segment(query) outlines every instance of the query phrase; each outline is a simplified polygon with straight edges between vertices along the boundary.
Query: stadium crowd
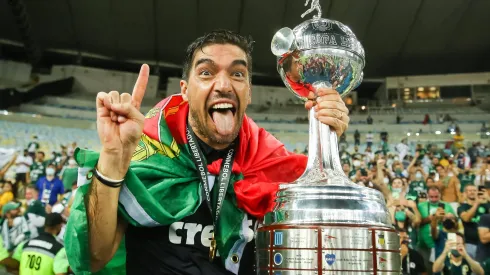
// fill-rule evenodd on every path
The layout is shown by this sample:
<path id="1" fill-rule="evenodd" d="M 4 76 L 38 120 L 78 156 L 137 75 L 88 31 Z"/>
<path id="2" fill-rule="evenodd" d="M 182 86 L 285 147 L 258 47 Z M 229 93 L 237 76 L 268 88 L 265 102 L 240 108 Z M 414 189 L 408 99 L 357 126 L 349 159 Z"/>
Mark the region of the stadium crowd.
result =
<path id="1" fill-rule="evenodd" d="M 348 139 L 345 135 L 339 139 L 340 156 L 345 174 L 355 183 L 381 191 L 385 197 L 394 226 L 400 234 L 404 274 L 490 274 L 490 149 L 478 142 L 465 149 L 462 135 L 459 130 L 450 146 L 439 148 L 434 143 L 424 146 L 420 144 L 411 149 L 406 139 L 393 146 L 389 146 L 388 133 L 382 132 L 377 142 L 372 132 L 368 133 L 362 143 L 360 133 L 356 130 L 352 139 L 354 146 L 348 146 Z M 0 225 L 0 274 L 47 274 L 71 274 L 63 245 L 63 228 L 70 211 L 77 186 L 78 167 L 73 155 L 77 143 L 63 146 L 48 157 L 41 147 L 38 138 L 34 137 L 21 154 L 16 154 L 0 169 L 0 211 L 2 218 Z M 367 148 L 361 152 L 360 147 Z"/>

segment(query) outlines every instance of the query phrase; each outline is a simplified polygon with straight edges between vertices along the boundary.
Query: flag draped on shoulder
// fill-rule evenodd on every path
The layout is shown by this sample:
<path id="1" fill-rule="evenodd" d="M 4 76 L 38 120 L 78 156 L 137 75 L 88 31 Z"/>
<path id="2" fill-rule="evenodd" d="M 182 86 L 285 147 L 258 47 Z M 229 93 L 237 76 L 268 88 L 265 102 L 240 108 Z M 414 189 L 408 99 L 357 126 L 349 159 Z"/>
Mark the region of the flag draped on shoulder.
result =
<path id="1" fill-rule="evenodd" d="M 194 213 L 205 198 L 201 198 L 201 189 L 198 172 L 193 161 L 186 135 L 187 119 L 189 107 L 180 95 L 173 95 L 160 102 L 147 113 L 142 136 L 133 155 L 130 168 L 125 177 L 125 182 L 121 190 L 119 200 L 119 214 L 129 223 L 134 226 L 151 227 L 169 225 Z M 273 136 L 257 126 L 251 119 L 245 116 L 239 135 L 239 143 L 233 164 L 231 180 L 222 205 L 220 218 L 215 230 L 218 251 L 226 268 L 236 274 L 240 265 L 230 260 L 232 254 L 241 254 L 246 243 L 250 241 L 244 233 L 243 222 L 249 214 L 260 220 L 272 209 L 279 183 L 293 182 L 303 173 L 306 166 L 306 156 L 291 153 Z M 65 243 L 70 265 L 77 274 L 89 273 L 90 257 L 88 243 L 88 225 L 84 197 L 87 196 L 91 180 L 89 176 L 98 159 L 98 152 L 76 149 L 75 157 L 80 166 L 78 182 L 79 190 L 73 203 L 65 237 Z M 122 247 L 113 259 L 99 274 L 112 274 L 125 263 L 125 254 Z M 222 161 L 221 159 L 207 165 L 209 173 L 218 176 Z"/>

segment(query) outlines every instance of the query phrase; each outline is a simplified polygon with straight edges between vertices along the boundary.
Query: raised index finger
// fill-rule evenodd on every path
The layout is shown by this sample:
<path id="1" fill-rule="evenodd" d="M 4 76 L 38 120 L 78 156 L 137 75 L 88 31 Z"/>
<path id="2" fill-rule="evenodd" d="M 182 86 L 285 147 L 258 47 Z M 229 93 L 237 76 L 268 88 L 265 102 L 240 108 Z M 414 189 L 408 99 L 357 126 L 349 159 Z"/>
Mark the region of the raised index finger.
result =
<path id="1" fill-rule="evenodd" d="M 145 93 L 149 77 L 149 67 L 147 64 L 143 64 L 141 67 L 139 74 L 132 93 L 132 102 L 135 107 L 139 110 Z"/>

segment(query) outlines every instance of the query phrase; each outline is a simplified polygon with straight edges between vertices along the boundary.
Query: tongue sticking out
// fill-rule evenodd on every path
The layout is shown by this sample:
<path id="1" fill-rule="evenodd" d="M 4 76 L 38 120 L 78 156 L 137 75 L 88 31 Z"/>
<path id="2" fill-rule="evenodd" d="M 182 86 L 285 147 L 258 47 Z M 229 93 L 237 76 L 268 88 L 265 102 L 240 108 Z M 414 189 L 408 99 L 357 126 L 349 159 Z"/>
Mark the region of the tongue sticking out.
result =
<path id="1" fill-rule="evenodd" d="M 215 111 L 212 113 L 212 117 L 215 124 L 217 130 L 220 135 L 229 135 L 233 133 L 234 125 L 235 122 L 233 114 L 231 110 L 225 110 L 223 111 Z"/>

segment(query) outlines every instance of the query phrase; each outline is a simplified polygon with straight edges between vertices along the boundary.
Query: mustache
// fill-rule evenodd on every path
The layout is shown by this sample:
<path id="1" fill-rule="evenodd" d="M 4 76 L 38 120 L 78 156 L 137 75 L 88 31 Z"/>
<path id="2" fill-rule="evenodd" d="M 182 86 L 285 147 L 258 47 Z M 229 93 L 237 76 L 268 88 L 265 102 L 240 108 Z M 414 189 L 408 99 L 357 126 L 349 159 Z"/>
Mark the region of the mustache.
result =
<path id="1" fill-rule="evenodd" d="M 219 101 L 217 100 L 225 99 L 233 101 L 237 103 L 237 109 L 239 106 L 240 102 L 237 96 L 233 93 L 226 92 L 228 93 L 216 93 L 208 97 L 207 102 L 208 108 L 211 107 L 210 104 L 212 102 Z"/>

